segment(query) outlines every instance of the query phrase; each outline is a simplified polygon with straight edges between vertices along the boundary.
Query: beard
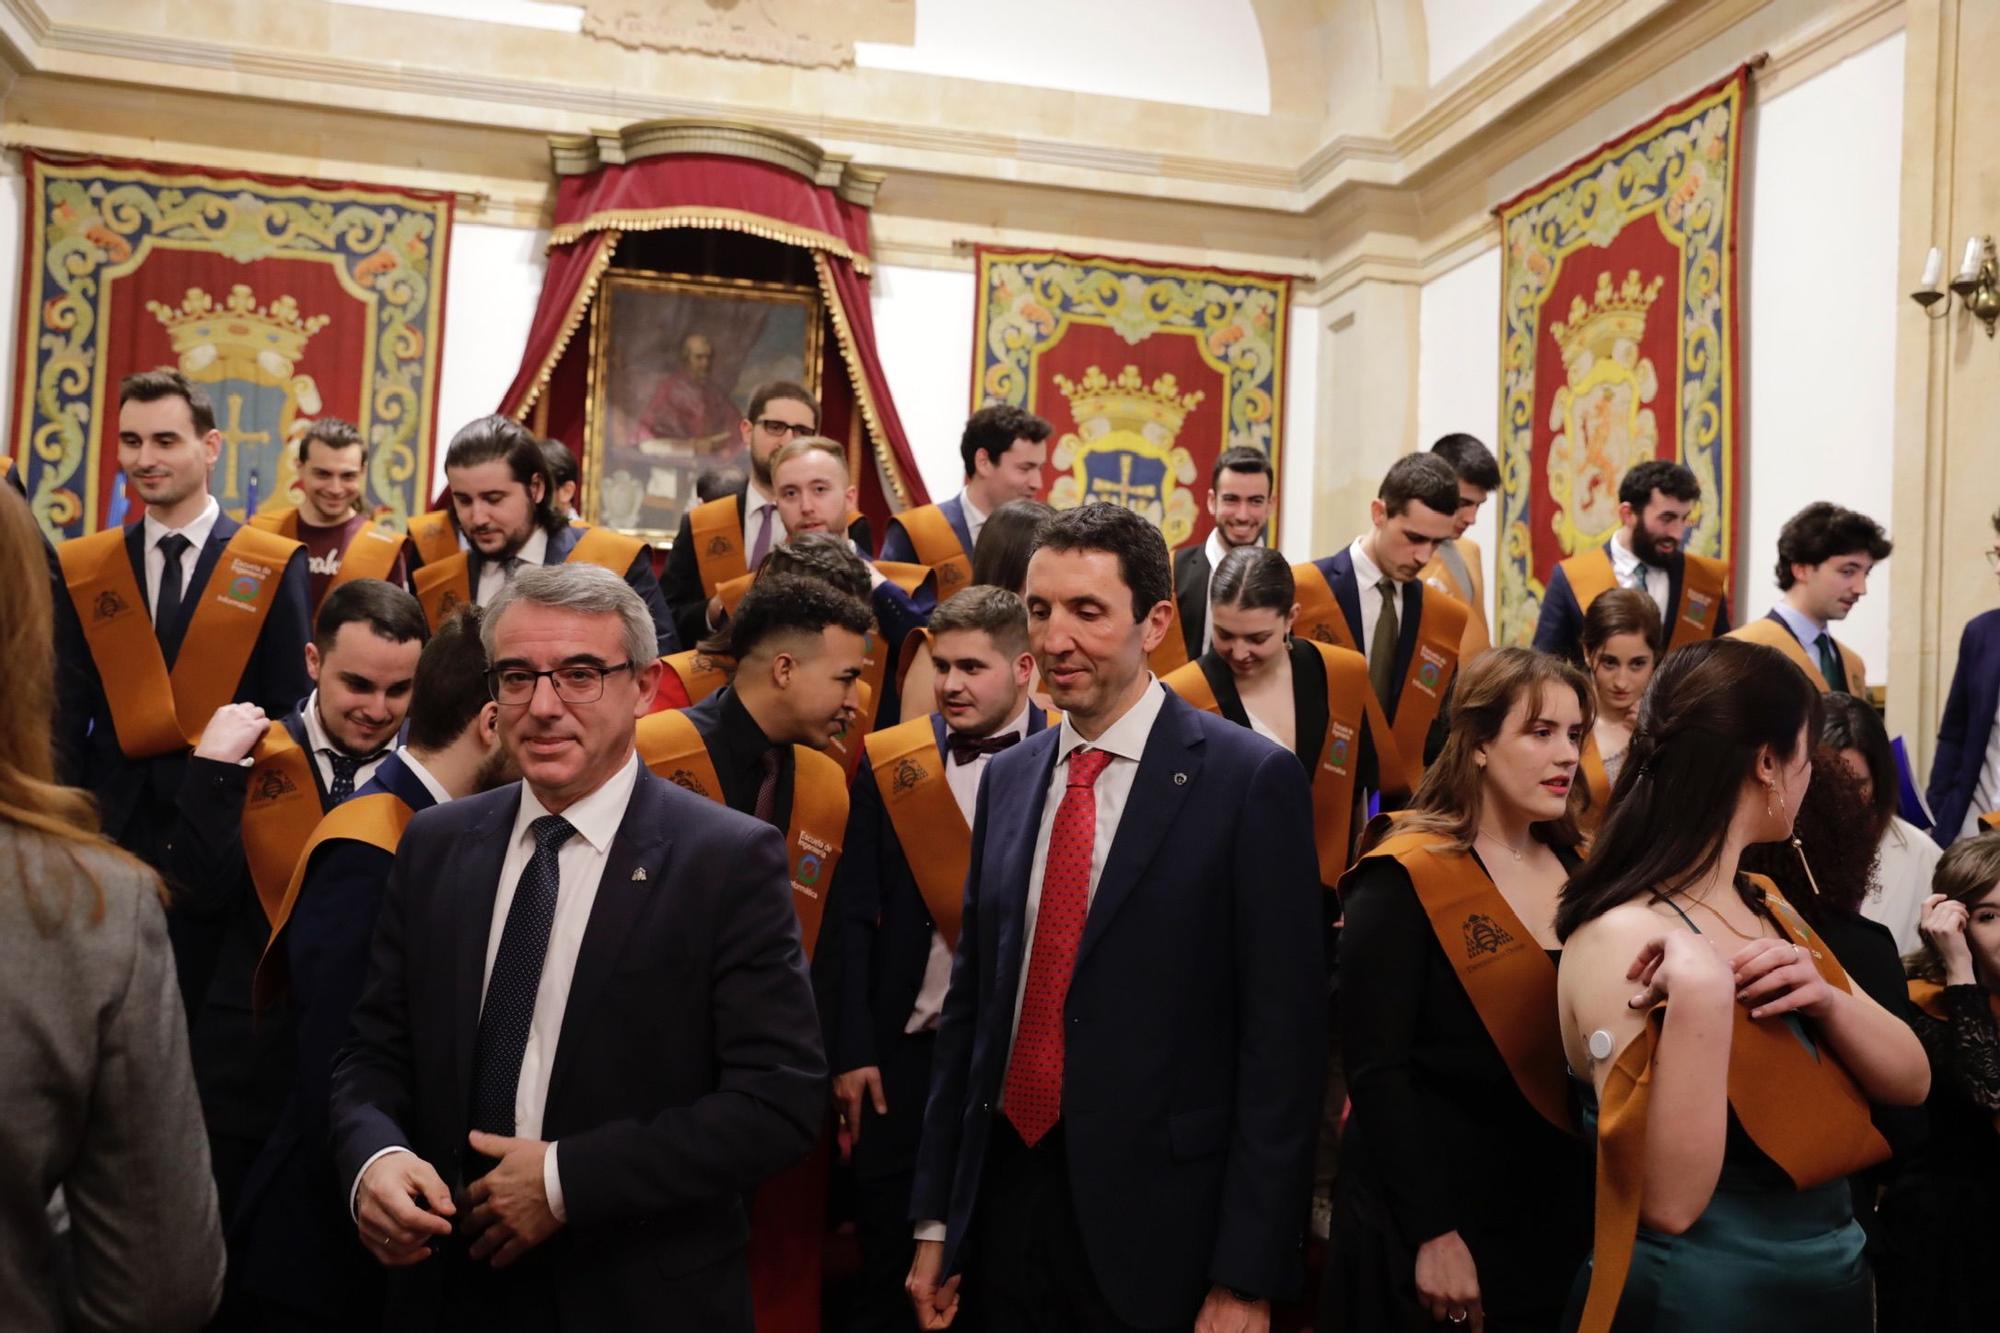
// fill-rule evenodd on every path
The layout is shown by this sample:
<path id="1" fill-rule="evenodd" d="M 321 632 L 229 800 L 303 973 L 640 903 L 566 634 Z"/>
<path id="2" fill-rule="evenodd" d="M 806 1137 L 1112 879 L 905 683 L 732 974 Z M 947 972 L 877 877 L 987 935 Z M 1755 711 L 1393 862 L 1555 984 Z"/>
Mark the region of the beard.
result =
<path id="1" fill-rule="evenodd" d="M 474 775 L 471 795 L 490 791 L 518 780 L 521 775 L 511 754 L 504 745 L 498 745 L 485 756 Z"/>
<path id="2" fill-rule="evenodd" d="M 1634 528 L 1632 543 L 1633 552 L 1646 564 L 1657 567 L 1667 567 L 1681 550 L 1681 540 L 1677 535 L 1653 531 L 1642 522 Z"/>

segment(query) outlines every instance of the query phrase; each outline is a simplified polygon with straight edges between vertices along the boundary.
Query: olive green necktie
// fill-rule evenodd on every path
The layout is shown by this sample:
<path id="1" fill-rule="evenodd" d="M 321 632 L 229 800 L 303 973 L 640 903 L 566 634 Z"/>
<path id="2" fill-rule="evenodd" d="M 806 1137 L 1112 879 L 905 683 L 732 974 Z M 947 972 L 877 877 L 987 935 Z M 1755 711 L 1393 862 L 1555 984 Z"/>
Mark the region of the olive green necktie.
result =
<path id="1" fill-rule="evenodd" d="M 1372 688 L 1385 709 L 1391 705 L 1394 686 L 1392 672 L 1400 634 L 1399 621 L 1396 607 L 1397 585 L 1385 576 L 1376 586 L 1381 594 L 1381 610 L 1374 629 L 1368 655 L 1368 672 Z"/>

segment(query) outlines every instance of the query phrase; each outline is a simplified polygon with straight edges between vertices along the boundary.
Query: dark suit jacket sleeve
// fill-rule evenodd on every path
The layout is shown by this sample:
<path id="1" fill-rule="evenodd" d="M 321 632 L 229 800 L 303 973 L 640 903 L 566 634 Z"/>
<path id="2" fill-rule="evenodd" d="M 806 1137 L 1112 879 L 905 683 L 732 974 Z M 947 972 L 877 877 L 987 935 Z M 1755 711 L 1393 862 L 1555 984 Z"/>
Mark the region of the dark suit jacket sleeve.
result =
<path id="1" fill-rule="evenodd" d="M 1546 587 L 1532 643 L 1534 648 L 1568 660 L 1576 656 L 1581 630 L 1581 613 L 1564 571 L 1559 567 L 1552 572 Z M 1726 605 L 1718 610 L 1726 618 Z"/>
<path id="2" fill-rule="evenodd" d="M 56 710 L 52 737 L 58 780 L 69 786 L 87 786 L 88 780 L 87 756 L 90 726 L 98 685 L 96 668 L 84 638 L 79 618 L 51 549 L 50 559 L 54 610 L 54 644 L 56 660 Z"/>
<path id="3" fill-rule="evenodd" d="M 708 633 L 706 614 L 707 598 L 703 595 L 701 578 L 692 541 L 689 517 L 684 514 L 675 540 L 667 555 L 659 582 L 662 595 L 668 607 L 678 641 L 689 646 L 696 644 Z"/>
<path id="4" fill-rule="evenodd" d="M 846 533 L 857 549 L 866 559 L 875 549 L 872 538 L 872 528 L 866 515 L 859 515 L 847 526 Z"/>
<path id="5" fill-rule="evenodd" d="M 910 1208 L 912 1222 L 949 1220 L 952 1183 L 957 1166 L 981 989 L 979 924 L 977 907 L 990 795 L 994 788 L 990 769 L 981 782 L 976 802 L 969 870 L 951 976 L 934 1043 L 931 1088 L 924 1112 Z"/>
<path id="6" fill-rule="evenodd" d="M 1257 764 L 1236 814 L 1234 832 L 1233 941 L 1239 1039 L 1233 1113 L 1210 1276 L 1212 1282 L 1262 1296 L 1280 1296 L 1297 1272 L 1311 1188 L 1313 1152 L 1321 1117 L 1325 1044 L 1324 957 L 1320 943 L 1321 899 L 1308 784 L 1294 756 L 1274 748 Z"/>
<path id="7" fill-rule="evenodd" d="M 423 854 L 425 812 L 420 812 L 407 829 L 392 869 L 369 946 L 365 980 L 332 1072 L 329 1105 L 330 1127 L 337 1173 L 343 1186 L 354 1180 L 368 1159 L 387 1146 L 408 1147 L 416 1081 L 408 1021 L 408 967 L 448 965 L 441 960 L 409 959 L 406 953 L 412 894 L 420 892 L 440 873 L 439 853 Z"/>
<path id="8" fill-rule="evenodd" d="M 839 987 L 833 1015 L 826 1017 L 829 1069 L 836 1074 L 877 1064 L 870 990 L 874 952 L 883 896 L 883 880 L 890 855 L 886 815 L 865 751 L 850 792 L 850 811 L 841 858 L 830 893 L 829 907 L 840 953 Z"/>
<path id="9" fill-rule="evenodd" d="M 625 580 L 645 603 L 654 623 L 658 654 L 663 656 L 680 651 L 681 644 L 672 614 L 654 570 L 651 547 L 642 550 L 625 573 Z"/>
<path id="10" fill-rule="evenodd" d="M 260 705 L 273 720 L 291 712 L 314 688 L 305 668 L 303 648 L 311 638 L 311 607 L 307 559 L 303 547 L 293 554 L 282 576 L 280 587 L 262 629 L 237 697 Z M 223 577 L 219 571 L 210 577 Z"/>
<path id="11" fill-rule="evenodd" d="M 178 916 L 209 917 L 232 907 L 248 867 L 240 833 L 250 767 L 190 755 L 185 767 L 174 819 L 161 870 L 172 889 L 172 911 Z"/>
<path id="12" fill-rule="evenodd" d="M 1959 833 L 1969 801 L 1966 779 L 1962 772 L 1971 717 L 1971 692 L 1980 645 L 1974 631 L 1978 622 L 1969 622 L 1962 632 L 1952 679 L 1940 719 L 1926 799 L 1935 820 L 1931 834 L 1940 845 L 1949 846 Z"/>
<path id="13" fill-rule="evenodd" d="M 559 1139 L 558 1169 L 572 1227 L 638 1222 L 681 1208 L 744 1192 L 809 1151 L 827 1107 L 826 1067 L 800 937 L 782 838 L 774 827 L 758 827 L 733 845 L 706 849 L 699 863 L 713 881 L 715 936 L 708 946 L 713 984 L 711 1008 L 717 1086 L 691 1104 L 667 1109 L 650 1121 L 619 1120 Z"/>
<path id="14" fill-rule="evenodd" d="M 917 557 L 912 543 L 901 523 L 892 518 L 888 523 L 879 558 L 885 561 L 908 563 L 917 563 Z"/>
<path id="15" fill-rule="evenodd" d="M 315 1154 L 323 1150 L 333 1065 L 362 989 L 383 881 L 391 875 L 394 857 L 378 848 L 358 842 L 340 841 L 324 846 L 314 857 L 283 934 L 297 1042 L 297 1073 L 293 1096 L 299 1104 L 301 1140 Z"/>
<path id="16" fill-rule="evenodd" d="M 1720 637 L 1733 628 L 1730 601 L 1726 591 L 1719 597 L 1714 633 L 1715 637 Z"/>

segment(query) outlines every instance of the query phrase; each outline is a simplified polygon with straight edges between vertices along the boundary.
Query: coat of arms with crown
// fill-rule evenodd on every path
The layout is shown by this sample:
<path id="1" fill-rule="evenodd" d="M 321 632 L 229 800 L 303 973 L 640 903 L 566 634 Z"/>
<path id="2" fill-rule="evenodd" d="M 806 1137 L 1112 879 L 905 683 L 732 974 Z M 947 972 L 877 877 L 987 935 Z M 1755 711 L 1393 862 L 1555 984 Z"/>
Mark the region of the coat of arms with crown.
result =
<path id="1" fill-rule="evenodd" d="M 1182 393 L 1173 374 L 1162 374 L 1148 386 L 1136 366 L 1126 365 L 1115 380 L 1093 364 L 1078 382 L 1056 374 L 1053 381 L 1070 404 L 1077 430 L 1060 438 L 1050 461 L 1062 475 L 1050 486 L 1049 503 L 1060 510 L 1099 500 L 1132 509 L 1160 529 L 1171 548 L 1191 537 L 1197 520 L 1197 505 L 1191 489 L 1198 472 L 1189 451 L 1174 442 L 1187 418 L 1204 400 L 1201 391 Z"/>
<path id="2" fill-rule="evenodd" d="M 324 404 L 313 376 L 295 372 L 310 339 L 330 323 L 329 315 L 302 316 L 296 300 L 287 294 L 261 306 L 249 285 L 234 284 L 221 305 L 203 288 L 189 288 L 178 308 L 153 300 L 146 307 L 168 332 L 181 372 L 209 389 L 225 448 L 219 465 L 220 505 L 243 518 L 250 507 L 277 508 L 289 503 L 289 492 L 296 475 L 296 444 Z"/>
<path id="3" fill-rule="evenodd" d="M 1649 311 L 1663 288 L 1663 277 L 1644 284 L 1634 268 L 1615 289 L 1610 271 L 1599 273 L 1592 301 L 1574 297 L 1566 320 L 1550 325 L 1567 375 L 1564 383 L 1555 389 L 1548 425 L 1553 433 L 1547 463 L 1550 494 L 1557 501 L 1555 519 L 1560 547 L 1566 555 L 1600 544 L 1618 523 L 1618 485 L 1626 470 L 1657 455 L 1660 433 L 1650 404 L 1658 392 L 1658 376 L 1650 360 L 1640 354 Z"/>

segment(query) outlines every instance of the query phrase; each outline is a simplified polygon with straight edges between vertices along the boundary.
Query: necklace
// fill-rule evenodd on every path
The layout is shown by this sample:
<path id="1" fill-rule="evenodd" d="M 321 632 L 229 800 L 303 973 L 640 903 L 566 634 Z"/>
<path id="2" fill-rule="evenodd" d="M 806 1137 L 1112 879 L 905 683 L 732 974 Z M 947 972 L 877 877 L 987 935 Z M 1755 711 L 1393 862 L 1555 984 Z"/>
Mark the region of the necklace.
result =
<path id="1" fill-rule="evenodd" d="M 1497 835 L 1481 828 L 1477 836 L 1485 838 L 1497 843 L 1509 851 L 1515 862 L 1521 862 L 1525 855 L 1525 849 L 1516 847 Z"/>
<path id="2" fill-rule="evenodd" d="M 1739 930 L 1719 911 L 1702 900 L 1686 896 L 1684 901 L 1705 911 L 1733 935 L 1747 942 L 1755 942 L 1767 937 L 1760 932 L 1754 935 L 1746 934 Z M 1685 896 L 1678 893 L 1673 896 Z"/>

